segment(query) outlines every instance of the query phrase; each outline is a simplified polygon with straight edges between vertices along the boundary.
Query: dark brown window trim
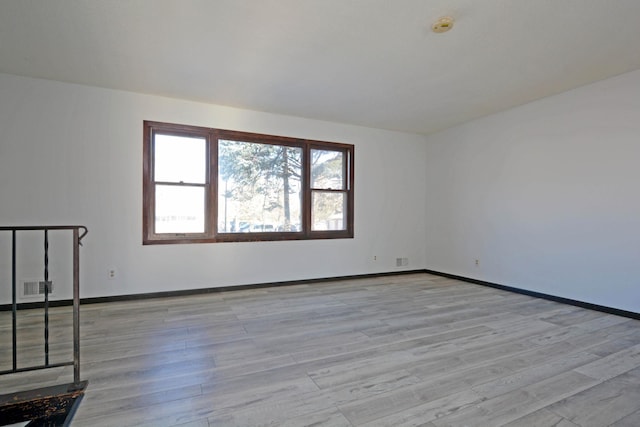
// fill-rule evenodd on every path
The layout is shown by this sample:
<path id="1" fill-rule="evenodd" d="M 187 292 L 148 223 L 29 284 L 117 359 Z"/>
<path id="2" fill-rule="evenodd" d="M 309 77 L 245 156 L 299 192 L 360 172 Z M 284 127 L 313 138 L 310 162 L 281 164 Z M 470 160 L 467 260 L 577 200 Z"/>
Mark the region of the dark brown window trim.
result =
<path id="1" fill-rule="evenodd" d="M 354 238 L 354 146 L 350 144 L 338 143 L 270 135 L 149 121 L 144 121 L 143 126 L 143 244 L 174 244 L 298 240 Z M 303 148 L 302 180 L 301 232 L 217 233 L 218 192 L 217 179 L 217 143 L 219 139 L 226 139 Z M 207 180 L 204 185 L 206 198 L 205 203 L 206 216 L 204 233 L 163 233 L 159 234 L 154 232 L 155 214 L 155 182 L 153 178 L 153 137 L 156 132 L 181 136 L 193 136 L 206 139 L 207 148 Z M 311 199 L 313 192 L 338 192 L 346 195 L 346 230 L 311 231 Z M 342 151 L 346 158 L 343 174 L 346 186 L 344 190 L 310 188 L 311 176 L 310 154 L 312 149 Z"/>

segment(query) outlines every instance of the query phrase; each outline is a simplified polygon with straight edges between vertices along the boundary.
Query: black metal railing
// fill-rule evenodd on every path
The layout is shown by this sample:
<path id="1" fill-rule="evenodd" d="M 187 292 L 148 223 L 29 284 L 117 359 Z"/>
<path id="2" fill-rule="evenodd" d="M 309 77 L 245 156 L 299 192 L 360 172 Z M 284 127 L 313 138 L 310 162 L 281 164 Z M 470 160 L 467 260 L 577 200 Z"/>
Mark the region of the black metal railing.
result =
<path id="1" fill-rule="evenodd" d="M 87 227 L 74 225 L 64 225 L 60 226 L 32 226 L 0 227 L 0 232 L 11 232 L 11 266 L 12 276 L 11 280 L 12 296 L 12 369 L 0 371 L 0 375 L 73 365 L 74 369 L 74 378 L 72 387 L 80 388 L 84 387 L 80 378 L 80 315 L 79 310 L 80 306 L 79 261 L 79 249 L 82 240 L 88 232 Z M 17 234 L 21 231 L 42 231 L 44 235 L 44 336 L 44 364 L 18 368 L 17 317 L 18 308 L 17 297 Z M 53 230 L 68 230 L 72 232 L 73 246 L 72 256 L 73 270 L 73 361 L 50 363 L 49 356 L 49 309 L 50 305 L 49 296 L 51 283 L 49 279 L 49 233 Z"/>

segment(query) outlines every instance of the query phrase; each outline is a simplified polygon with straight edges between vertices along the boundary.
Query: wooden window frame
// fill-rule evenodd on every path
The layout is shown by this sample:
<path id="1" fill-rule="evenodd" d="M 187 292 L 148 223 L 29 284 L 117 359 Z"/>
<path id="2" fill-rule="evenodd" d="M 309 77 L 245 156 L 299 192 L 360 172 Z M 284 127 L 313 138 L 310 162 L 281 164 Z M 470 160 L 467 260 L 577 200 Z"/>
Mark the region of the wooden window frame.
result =
<path id="1" fill-rule="evenodd" d="M 328 239 L 354 238 L 354 145 L 348 144 L 304 139 L 185 125 L 150 121 L 143 121 L 143 245 L 263 241 Z M 218 166 L 218 143 L 219 139 L 297 147 L 302 148 L 301 207 L 301 230 L 294 232 L 256 232 L 252 233 L 234 232 L 218 233 Z M 201 233 L 155 233 L 155 203 L 154 156 L 154 137 L 155 133 L 192 137 L 205 138 L 207 159 L 205 190 L 205 231 Z M 338 151 L 344 152 L 344 168 L 343 173 L 344 189 L 335 191 L 346 194 L 345 222 L 347 227 L 343 230 L 311 230 L 311 200 L 313 191 L 319 191 L 310 187 L 311 179 L 311 149 Z"/>

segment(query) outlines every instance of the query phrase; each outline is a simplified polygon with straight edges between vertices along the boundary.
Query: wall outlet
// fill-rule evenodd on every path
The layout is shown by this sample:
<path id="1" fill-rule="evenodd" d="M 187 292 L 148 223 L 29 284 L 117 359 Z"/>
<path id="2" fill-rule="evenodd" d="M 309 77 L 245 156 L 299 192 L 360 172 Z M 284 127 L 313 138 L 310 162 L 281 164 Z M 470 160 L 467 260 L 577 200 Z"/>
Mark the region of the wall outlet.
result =
<path id="1" fill-rule="evenodd" d="M 114 280 L 117 274 L 117 272 L 115 268 L 112 268 L 107 271 L 107 276 L 109 280 Z"/>
<path id="2" fill-rule="evenodd" d="M 475 265 L 478 266 L 479 266 L 479 259 L 475 259 Z"/>
<path id="3" fill-rule="evenodd" d="M 377 255 L 374 255 L 373 257 L 373 261 L 377 261 Z"/>

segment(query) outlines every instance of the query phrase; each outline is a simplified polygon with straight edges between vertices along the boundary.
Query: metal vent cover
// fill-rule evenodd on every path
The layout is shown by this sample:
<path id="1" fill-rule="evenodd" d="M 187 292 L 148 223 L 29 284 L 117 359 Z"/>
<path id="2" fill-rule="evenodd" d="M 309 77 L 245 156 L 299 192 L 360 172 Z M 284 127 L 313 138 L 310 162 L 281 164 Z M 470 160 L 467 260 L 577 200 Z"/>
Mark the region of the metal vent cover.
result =
<path id="1" fill-rule="evenodd" d="M 37 280 L 30 280 L 26 279 L 22 281 L 23 286 L 21 288 L 21 297 L 29 298 L 41 296 L 45 294 L 45 281 Z M 54 284 L 52 281 L 48 281 L 48 291 L 49 295 L 54 294 Z"/>

